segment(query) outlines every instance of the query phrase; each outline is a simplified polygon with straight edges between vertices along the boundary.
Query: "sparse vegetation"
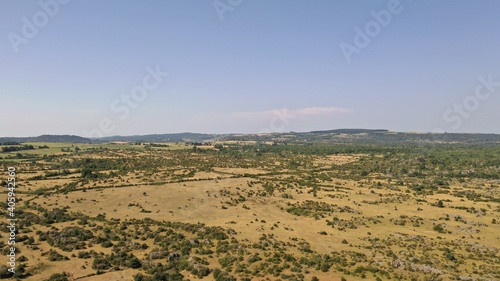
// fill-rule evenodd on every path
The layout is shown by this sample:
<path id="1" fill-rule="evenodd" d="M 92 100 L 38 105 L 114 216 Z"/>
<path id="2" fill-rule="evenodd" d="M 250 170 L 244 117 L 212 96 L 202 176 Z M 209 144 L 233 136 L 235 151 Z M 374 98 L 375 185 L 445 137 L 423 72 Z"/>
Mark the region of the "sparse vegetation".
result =
<path id="1" fill-rule="evenodd" d="M 18 239 L 20 271 L 25 280 L 70 280 L 87 277 L 118 280 L 122 275 L 134 280 L 316 280 L 451 280 L 499 280 L 498 222 L 500 218 L 499 182 L 500 178 L 500 149 L 494 144 L 447 143 L 431 145 L 404 144 L 387 142 L 383 144 L 341 144 L 328 142 L 319 133 L 314 141 L 300 138 L 243 140 L 233 137 L 217 143 L 138 143 L 108 146 L 93 144 L 10 144 L 2 147 L 2 164 L 4 169 L 14 159 L 19 171 L 19 206 L 16 212 L 20 225 Z M 18 158 L 17 151 L 3 151 L 4 147 L 27 147 Z M 0 276 L 11 277 L 2 266 Z M 5 254 L 8 246 L 3 241 L 2 249 Z M 39 151 L 54 151 L 44 155 Z"/>

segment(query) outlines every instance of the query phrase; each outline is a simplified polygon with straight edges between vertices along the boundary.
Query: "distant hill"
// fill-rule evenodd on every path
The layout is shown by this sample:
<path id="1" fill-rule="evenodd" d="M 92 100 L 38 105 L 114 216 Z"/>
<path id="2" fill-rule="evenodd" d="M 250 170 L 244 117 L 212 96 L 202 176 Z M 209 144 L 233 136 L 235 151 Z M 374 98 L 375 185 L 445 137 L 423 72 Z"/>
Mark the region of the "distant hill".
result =
<path id="1" fill-rule="evenodd" d="M 57 142 L 78 143 L 91 143 L 92 141 L 91 139 L 85 138 L 79 136 L 71 135 L 40 135 L 42 136 L 32 137 L 8 137 L 0 138 L 0 143 L 17 142 Z"/>
<path id="2" fill-rule="evenodd" d="M 383 129 L 334 129 L 330 130 L 303 132 L 294 132 L 262 134 L 213 134 L 191 133 L 156 134 L 125 136 L 115 136 L 92 139 L 71 135 L 43 135 L 36 137 L 10 137 L 0 138 L 0 143 L 19 142 L 56 142 L 79 143 L 98 143 L 118 141 L 133 142 L 208 142 L 216 140 L 226 141 L 230 140 L 235 141 L 252 141 L 296 143 L 351 144 L 349 143 L 364 144 L 426 144 L 449 143 L 478 144 L 500 144 L 500 134 L 481 134 L 447 133 L 440 134 L 430 133 L 415 133 L 393 132 Z"/>
<path id="3" fill-rule="evenodd" d="M 451 143 L 476 144 L 500 144 L 500 135 L 496 134 L 476 134 L 454 133 L 442 133 L 438 134 L 434 133 L 416 133 L 394 132 L 388 132 L 363 134 L 352 134 L 342 135 L 336 134 L 318 135 L 317 141 L 321 139 L 325 140 L 330 140 L 331 142 L 352 143 L 379 144 L 428 144 Z"/>
<path id="4" fill-rule="evenodd" d="M 251 135 L 230 135 L 225 137 L 226 140 L 241 141 L 251 141 L 295 143 L 313 143 L 336 144 L 386 144 L 390 145 L 405 144 L 435 144 L 444 143 L 483 144 L 500 144 L 500 134 L 477 134 L 455 133 L 444 133 L 440 134 L 432 133 L 417 133 L 391 132 L 387 130 L 351 129 L 336 129 L 332 130 L 305 132 L 298 132 Z"/>
<path id="5" fill-rule="evenodd" d="M 389 132 L 388 130 L 384 129 L 336 129 L 332 130 L 316 131 L 311 131 L 311 133 L 330 133 L 347 134 L 351 134 L 370 133 L 382 133 Z"/>
<path id="6" fill-rule="evenodd" d="M 215 139 L 220 139 L 223 135 L 212 134 L 190 133 L 176 133 L 172 134 L 153 134 L 145 135 L 123 136 L 115 136 L 99 138 L 98 140 L 107 142 L 112 141 L 117 141 L 140 142 L 196 142 L 209 141 Z"/>

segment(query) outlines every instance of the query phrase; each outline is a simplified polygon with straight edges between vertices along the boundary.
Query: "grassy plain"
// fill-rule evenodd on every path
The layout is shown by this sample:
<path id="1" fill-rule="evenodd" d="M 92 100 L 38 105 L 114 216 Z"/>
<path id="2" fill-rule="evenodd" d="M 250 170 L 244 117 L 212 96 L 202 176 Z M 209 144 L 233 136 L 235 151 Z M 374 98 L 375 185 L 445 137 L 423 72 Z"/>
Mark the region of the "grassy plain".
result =
<path id="1" fill-rule="evenodd" d="M 18 160 L 12 152 L 0 154 L 4 171 L 11 165 L 16 167 L 17 199 L 16 213 L 19 223 L 16 277 L 26 280 L 58 280 L 54 274 L 65 272 L 68 280 L 314 280 L 412 280 L 500 280 L 500 164 L 498 147 L 439 146 L 435 147 L 348 147 L 350 154 L 344 150 L 321 145 L 314 149 L 272 144 L 221 142 L 217 149 L 210 145 L 195 148 L 185 144 L 168 143 L 168 147 L 124 144 L 96 144 L 32 143 L 37 147 L 46 144 L 49 148 L 24 151 Z M 8 254 L 6 222 L 2 222 L 0 244 L 4 253 Z M 6 255 L 1 255 L 0 276 L 7 277 Z M 6 196 L 4 192 L 0 199 L 6 210 Z"/>

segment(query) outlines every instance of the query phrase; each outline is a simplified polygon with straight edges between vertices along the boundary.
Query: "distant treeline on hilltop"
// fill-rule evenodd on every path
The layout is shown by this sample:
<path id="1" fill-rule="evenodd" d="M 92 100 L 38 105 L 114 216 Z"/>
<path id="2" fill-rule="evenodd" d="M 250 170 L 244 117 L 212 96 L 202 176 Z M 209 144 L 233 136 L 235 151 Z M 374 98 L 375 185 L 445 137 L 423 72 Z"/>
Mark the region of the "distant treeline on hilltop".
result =
<path id="1" fill-rule="evenodd" d="M 89 143 L 93 141 L 91 139 L 85 138 L 79 136 L 71 135 L 42 135 L 35 137 L 6 137 L 0 138 L 0 142 L 4 145 L 15 144 L 26 142 L 57 142 L 78 143 Z"/>
<path id="2" fill-rule="evenodd" d="M 389 132 L 389 130 L 383 129 L 336 129 L 332 130 L 316 131 L 311 131 L 311 133 L 329 133 L 348 134 L 352 134 L 371 133 L 382 133 Z"/>
<path id="3" fill-rule="evenodd" d="M 202 143 L 218 141 L 255 141 L 285 143 L 312 143 L 317 142 L 342 144 L 347 143 L 370 144 L 396 144 L 449 143 L 480 144 L 500 144 L 500 134 L 477 134 L 455 133 L 415 133 L 393 132 L 383 129 L 335 129 L 329 130 L 305 132 L 293 132 L 261 134 L 217 134 L 187 133 L 161 134 L 138 135 L 128 136 L 115 136 L 99 138 L 87 138 L 71 135 L 43 135 L 36 137 L 8 137 L 0 138 L 0 144 L 7 145 L 19 144 L 29 142 L 54 142 L 77 143 L 100 143 L 118 141 L 129 142 L 152 143 L 171 142 Z"/>

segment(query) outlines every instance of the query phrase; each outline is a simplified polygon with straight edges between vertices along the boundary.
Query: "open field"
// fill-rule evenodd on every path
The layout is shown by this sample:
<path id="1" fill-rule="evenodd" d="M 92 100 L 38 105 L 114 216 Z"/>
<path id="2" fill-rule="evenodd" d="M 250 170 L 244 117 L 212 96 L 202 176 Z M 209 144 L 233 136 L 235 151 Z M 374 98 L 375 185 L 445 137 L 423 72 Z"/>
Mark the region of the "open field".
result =
<path id="1" fill-rule="evenodd" d="M 174 150 L 185 149 L 188 145 L 185 143 L 176 143 L 172 142 L 166 143 L 136 143 L 118 142 L 100 143 L 96 144 L 88 143 L 74 144 L 76 143 L 50 142 L 28 142 L 22 144 L 33 147 L 30 149 L 23 149 L 18 151 L 6 152 L 0 153 L 0 161 L 11 161 L 18 162 L 27 161 L 38 156 L 63 155 L 68 155 L 74 152 L 98 150 L 145 150 L 153 148 L 157 150 L 159 149 L 166 150 Z M 9 145 L 0 145 L 0 151 L 8 147 L 12 147 Z"/>
<path id="2" fill-rule="evenodd" d="M 182 143 L 148 145 L 122 144 L 96 144 L 32 143 L 36 147 L 45 145 L 50 148 L 18 151 L 23 155 L 13 160 L 17 152 L 1 153 L 3 170 L 10 166 L 16 167 L 16 216 L 19 230 L 16 236 L 16 277 L 26 280 L 396 280 L 500 280 L 500 148 L 494 145 L 378 146 L 348 145 L 332 146 L 321 144 L 307 146 L 252 142 L 220 142 L 215 145 L 193 147 Z M 7 221 L 2 221 L 0 243 L 2 250 L 0 276 L 9 277 L 6 264 L 9 251 Z M 6 211 L 7 200 L 4 192 L 0 202 Z M 64 271 L 67 276 L 55 276 Z"/>

